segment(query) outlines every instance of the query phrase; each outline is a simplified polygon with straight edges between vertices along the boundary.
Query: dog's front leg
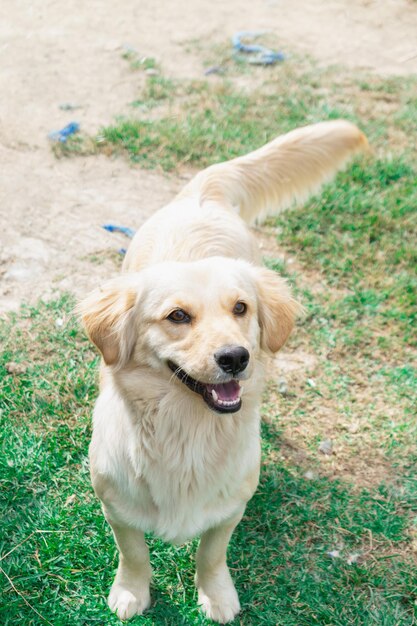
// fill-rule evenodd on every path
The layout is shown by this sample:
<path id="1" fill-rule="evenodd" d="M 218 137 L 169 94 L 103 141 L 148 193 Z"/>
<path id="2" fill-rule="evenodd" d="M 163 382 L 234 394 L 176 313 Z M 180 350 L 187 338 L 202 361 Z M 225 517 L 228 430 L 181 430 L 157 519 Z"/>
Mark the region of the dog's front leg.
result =
<path id="1" fill-rule="evenodd" d="M 234 529 L 243 515 L 243 508 L 237 516 L 218 526 L 209 530 L 202 535 L 199 547 L 196 556 L 196 583 L 198 590 L 198 602 L 202 607 L 203 612 L 210 618 L 221 623 L 226 623 L 233 620 L 240 610 L 239 599 L 226 562 L 226 553 L 228 544 Z"/>
<path id="2" fill-rule="evenodd" d="M 150 596 L 149 585 L 152 573 L 149 558 L 149 551 L 144 538 L 144 533 L 133 528 L 116 524 L 106 516 L 111 526 L 120 552 L 118 570 L 108 598 L 109 608 L 116 613 L 121 620 L 128 619 L 137 614 L 140 615 L 150 604 Z"/>

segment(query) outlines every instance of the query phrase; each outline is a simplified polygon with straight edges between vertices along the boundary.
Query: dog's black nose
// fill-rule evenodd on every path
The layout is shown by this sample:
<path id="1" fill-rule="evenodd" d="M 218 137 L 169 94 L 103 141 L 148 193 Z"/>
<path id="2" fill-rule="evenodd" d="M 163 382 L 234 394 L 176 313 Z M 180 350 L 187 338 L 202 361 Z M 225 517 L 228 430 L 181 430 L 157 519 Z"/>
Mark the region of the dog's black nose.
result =
<path id="1" fill-rule="evenodd" d="M 248 350 L 242 346 L 238 346 L 228 345 L 230 346 L 225 346 L 213 355 L 217 363 L 224 372 L 234 375 L 236 375 L 243 371 L 247 366 L 249 361 L 250 356 Z"/>

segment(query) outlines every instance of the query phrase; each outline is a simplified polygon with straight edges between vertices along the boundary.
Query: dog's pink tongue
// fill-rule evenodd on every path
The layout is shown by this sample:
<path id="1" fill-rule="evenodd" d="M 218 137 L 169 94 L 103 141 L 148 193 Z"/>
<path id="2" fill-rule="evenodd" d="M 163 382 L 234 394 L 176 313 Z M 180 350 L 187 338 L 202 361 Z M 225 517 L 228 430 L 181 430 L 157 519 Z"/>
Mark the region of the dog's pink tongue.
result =
<path id="1" fill-rule="evenodd" d="M 240 396 L 240 386 L 238 382 L 234 380 L 228 381 L 230 382 L 220 384 L 208 385 L 207 386 L 209 393 L 213 390 L 215 391 L 217 395 L 219 400 L 231 402 L 238 400 Z"/>

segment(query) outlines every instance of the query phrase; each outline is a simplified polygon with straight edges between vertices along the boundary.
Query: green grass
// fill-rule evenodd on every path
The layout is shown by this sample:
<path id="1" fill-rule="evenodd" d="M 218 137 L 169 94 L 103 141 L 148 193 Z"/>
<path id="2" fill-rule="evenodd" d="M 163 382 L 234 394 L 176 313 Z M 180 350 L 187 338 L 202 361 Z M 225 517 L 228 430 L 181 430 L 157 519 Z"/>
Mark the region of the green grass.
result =
<path id="1" fill-rule="evenodd" d="M 412 139 L 416 122 L 417 81 L 410 79 L 384 79 L 349 75 L 338 68 L 323 70 L 306 61 L 301 63 L 296 59 L 270 69 L 267 73 L 246 65 L 242 67 L 229 60 L 226 75 L 214 80 L 179 82 L 160 75 L 148 77 L 136 103 L 141 104 L 141 110 L 102 129 L 99 137 L 100 145 L 126 152 L 129 157 L 143 167 L 156 167 L 169 171 L 187 165 L 200 168 L 255 149 L 270 139 L 297 126 L 342 117 L 357 122 L 369 136 L 373 146 L 390 150 L 392 128 L 410 152 L 414 147 Z M 156 108 L 150 116 L 147 111 Z"/>
<path id="2" fill-rule="evenodd" d="M 90 413 L 96 390 L 96 358 L 71 315 L 72 299 L 65 299 L 25 310 L 17 317 L 1 324 L 0 335 L 4 348 L 0 363 L 1 407 L 1 513 L 2 517 L 1 566 L 13 584 L 3 574 L 1 624 L 41 625 L 47 620 L 55 626 L 121 623 L 107 608 L 104 600 L 116 568 L 116 549 L 89 482 L 87 452 L 90 433 Z M 311 480 L 305 477 L 307 464 L 295 464 L 280 457 L 283 435 L 281 406 L 266 407 L 263 431 L 263 465 L 260 486 L 232 540 L 228 557 L 244 609 L 235 624 L 296 626 L 328 623 L 335 626 L 415 624 L 417 577 L 410 550 L 417 528 L 417 482 L 412 473 L 398 476 L 395 484 L 383 484 L 358 490 L 324 475 Z M 209 624 L 197 609 L 193 583 L 195 542 L 182 547 L 173 547 L 151 538 L 152 563 L 155 571 L 152 591 L 153 605 L 143 618 L 134 619 L 132 624 Z M 9 362 L 19 363 L 26 369 L 20 374 L 8 374 Z M 393 384 L 410 375 L 408 370 L 395 372 Z M 351 555 L 360 555 L 355 563 L 348 564 Z M 63 327 L 55 325 L 58 318 L 66 320 Z M 328 553 L 336 550 L 340 556 L 331 558 Z"/>
<path id="3" fill-rule="evenodd" d="M 183 93 L 172 82 L 169 86 L 153 77 L 149 81 L 143 97 L 138 102 L 143 105 L 154 106 L 156 101 L 170 99 L 170 93 L 176 89 L 180 104 L 180 111 L 173 105 L 168 114 L 150 119 L 139 117 L 120 118 L 115 124 L 102 129 L 99 140 L 105 145 L 126 151 L 132 160 L 144 167 L 159 167 L 168 171 L 186 165 L 202 167 L 228 159 L 256 148 L 281 132 L 285 132 L 299 125 L 323 119 L 333 119 L 343 116 L 343 111 L 323 105 L 319 102 L 312 102 L 312 96 L 309 90 L 302 91 L 296 100 L 285 93 L 269 93 L 253 95 L 238 91 L 228 81 L 212 89 L 205 83 L 195 83 Z"/>
<path id="4" fill-rule="evenodd" d="M 377 159 L 365 165 L 358 162 L 338 177 L 335 183 L 327 187 L 319 197 L 298 210 L 287 213 L 275 223 L 282 230 L 281 237 L 291 251 L 296 252 L 301 262 L 320 271 L 324 275 L 329 285 L 350 291 L 345 297 L 341 297 L 333 306 L 333 313 L 343 325 L 357 325 L 367 319 L 377 318 L 380 329 L 391 326 L 395 321 L 395 331 L 399 341 L 415 345 L 416 337 L 413 328 L 416 321 L 417 301 L 417 249 L 415 244 L 417 232 L 417 171 L 411 158 L 399 156 L 388 159 Z"/>
<path id="5" fill-rule="evenodd" d="M 141 56 L 135 49 L 127 47 L 122 54 L 122 58 L 126 60 L 129 64 L 131 70 L 133 71 L 142 70 L 146 72 L 148 70 L 159 72 L 160 68 L 158 63 L 155 58 L 146 56 Z"/>

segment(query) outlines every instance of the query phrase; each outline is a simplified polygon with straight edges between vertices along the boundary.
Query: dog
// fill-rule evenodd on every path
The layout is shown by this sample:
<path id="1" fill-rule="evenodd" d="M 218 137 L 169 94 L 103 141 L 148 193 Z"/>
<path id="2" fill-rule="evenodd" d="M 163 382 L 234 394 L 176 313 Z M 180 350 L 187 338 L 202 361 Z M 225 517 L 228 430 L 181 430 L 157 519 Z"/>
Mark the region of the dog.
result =
<path id="1" fill-rule="evenodd" d="M 286 341 L 294 325 L 299 306 L 284 279 L 262 265 L 258 245 L 248 225 L 306 199 L 339 170 L 353 154 L 367 148 L 367 139 L 355 125 L 342 120 L 315 124 L 289 132 L 248 155 L 200 171 L 171 203 L 154 214 L 137 232 L 126 255 L 122 274 L 91 294 L 79 307 L 87 334 L 101 352 L 100 393 L 94 409 L 90 458 L 92 482 L 120 552 L 117 573 L 108 598 L 109 607 L 123 620 L 142 613 L 150 604 L 151 567 L 144 533 L 151 532 L 166 541 L 180 543 L 201 535 L 196 557 L 196 581 L 199 603 L 206 616 L 222 624 L 232 620 L 241 611 L 238 596 L 226 563 L 226 551 L 231 536 L 257 486 L 260 466 L 259 404 L 268 356 L 277 352 Z"/>

